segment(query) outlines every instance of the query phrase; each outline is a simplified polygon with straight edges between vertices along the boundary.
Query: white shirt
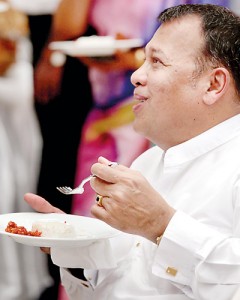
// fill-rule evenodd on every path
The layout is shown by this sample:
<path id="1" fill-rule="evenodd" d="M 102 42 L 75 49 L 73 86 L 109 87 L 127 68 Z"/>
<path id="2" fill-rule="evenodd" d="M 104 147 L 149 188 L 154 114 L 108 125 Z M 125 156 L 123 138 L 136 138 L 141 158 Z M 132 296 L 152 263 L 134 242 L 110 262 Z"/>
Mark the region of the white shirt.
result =
<path id="1" fill-rule="evenodd" d="M 61 249 L 53 248 L 51 254 L 53 262 L 61 267 L 62 280 L 70 299 L 98 299 L 102 300 L 135 299 L 184 300 L 188 299 L 205 300 L 213 299 L 224 300 L 230 300 L 240 285 L 240 141 L 240 114 L 228 120 L 190 140 L 174 147 L 165 152 L 157 147 L 153 147 L 144 153 L 133 163 L 132 167 L 142 172 L 152 185 L 177 211 L 166 230 L 159 246 L 141 237 L 124 234 L 109 240 L 109 244 L 102 242 L 78 249 Z M 85 267 L 85 275 L 89 282 L 83 283 L 68 272 L 67 267 Z"/>
<path id="2" fill-rule="evenodd" d="M 35 192 L 38 178 L 42 146 L 42 139 L 37 118 L 35 114 L 33 98 L 33 69 L 30 61 L 31 55 L 31 45 L 28 39 L 24 38 L 18 40 L 16 62 L 11 65 L 4 76 L 0 76 L 0 182 L 1 199 L 0 204 L 0 213 L 24 212 L 32 210 L 22 198 L 25 193 L 30 191 Z M 18 244 L 11 239 L 3 236 L 0 243 L 0 298 L 6 300 L 11 300 L 15 299 L 22 300 L 37 299 L 43 289 L 50 284 L 50 279 L 48 275 L 46 257 L 36 248 Z"/>

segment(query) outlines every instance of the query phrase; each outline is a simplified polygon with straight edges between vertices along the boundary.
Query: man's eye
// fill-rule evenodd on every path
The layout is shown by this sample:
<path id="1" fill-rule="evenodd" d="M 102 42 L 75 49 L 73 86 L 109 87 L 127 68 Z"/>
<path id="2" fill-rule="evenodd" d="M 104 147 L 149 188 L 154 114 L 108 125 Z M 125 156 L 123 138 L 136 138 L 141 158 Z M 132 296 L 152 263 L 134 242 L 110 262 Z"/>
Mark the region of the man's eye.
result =
<path id="1" fill-rule="evenodd" d="M 157 64 L 157 63 L 162 64 L 164 63 L 158 58 L 152 58 L 152 63 Z"/>

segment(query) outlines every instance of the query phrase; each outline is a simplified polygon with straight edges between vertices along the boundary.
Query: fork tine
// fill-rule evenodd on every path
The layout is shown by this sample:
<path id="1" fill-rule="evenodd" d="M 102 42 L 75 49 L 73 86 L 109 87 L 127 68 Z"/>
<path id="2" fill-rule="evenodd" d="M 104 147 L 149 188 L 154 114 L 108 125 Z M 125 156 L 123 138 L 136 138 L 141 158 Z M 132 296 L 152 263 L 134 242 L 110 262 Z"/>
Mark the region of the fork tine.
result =
<path id="1" fill-rule="evenodd" d="M 71 192 L 73 190 L 66 188 L 68 187 L 62 187 L 63 188 L 61 189 L 67 193 Z"/>
<path id="2" fill-rule="evenodd" d="M 88 178 L 83 179 L 80 185 L 73 189 L 69 187 L 65 186 L 61 187 L 56 187 L 56 189 L 62 193 L 67 195 L 72 194 L 82 194 L 84 192 L 84 188 L 83 187 L 86 182 L 90 181 L 91 178 L 95 177 L 95 175 L 91 175 L 87 177 Z"/>
<path id="3" fill-rule="evenodd" d="M 68 190 L 63 187 L 57 187 L 57 190 L 61 192 L 61 193 L 68 194 L 72 191 L 70 191 Z"/>
<path id="4" fill-rule="evenodd" d="M 65 186 L 63 188 L 69 191 L 69 192 L 72 191 L 72 188 Z"/>
<path id="5" fill-rule="evenodd" d="M 69 192 L 73 190 L 69 187 L 65 186 L 62 187 L 58 187 L 58 189 L 60 189 L 64 191 L 69 191 Z"/>

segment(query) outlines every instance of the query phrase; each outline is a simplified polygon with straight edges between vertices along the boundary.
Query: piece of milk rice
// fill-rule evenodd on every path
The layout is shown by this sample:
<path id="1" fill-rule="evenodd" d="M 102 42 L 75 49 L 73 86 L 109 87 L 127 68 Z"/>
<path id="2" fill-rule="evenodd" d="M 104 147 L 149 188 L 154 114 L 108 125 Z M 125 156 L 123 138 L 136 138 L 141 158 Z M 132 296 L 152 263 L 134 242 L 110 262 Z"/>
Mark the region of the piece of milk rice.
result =
<path id="1" fill-rule="evenodd" d="M 74 228 L 73 225 L 69 224 L 65 222 L 56 221 L 48 220 L 41 220 L 34 222 L 32 225 L 32 231 L 38 230 L 38 231 L 42 232 L 42 237 L 55 238 L 61 238 L 76 237 L 76 233 Z"/>

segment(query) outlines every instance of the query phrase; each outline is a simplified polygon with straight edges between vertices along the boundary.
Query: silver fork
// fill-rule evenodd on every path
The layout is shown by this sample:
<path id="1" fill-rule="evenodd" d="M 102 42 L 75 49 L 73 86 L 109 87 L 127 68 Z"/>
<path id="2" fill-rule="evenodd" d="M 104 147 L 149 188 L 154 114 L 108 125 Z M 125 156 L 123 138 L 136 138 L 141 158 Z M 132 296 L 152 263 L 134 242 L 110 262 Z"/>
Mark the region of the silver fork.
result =
<path id="1" fill-rule="evenodd" d="M 91 178 L 95 177 L 95 175 L 91 175 L 86 178 L 84 179 L 83 180 L 79 186 L 73 189 L 69 187 L 63 186 L 65 187 L 56 187 L 57 190 L 66 195 L 75 194 L 82 194 L 84 191 L 84 184 L 89 181 L 91 180 Z"/>

